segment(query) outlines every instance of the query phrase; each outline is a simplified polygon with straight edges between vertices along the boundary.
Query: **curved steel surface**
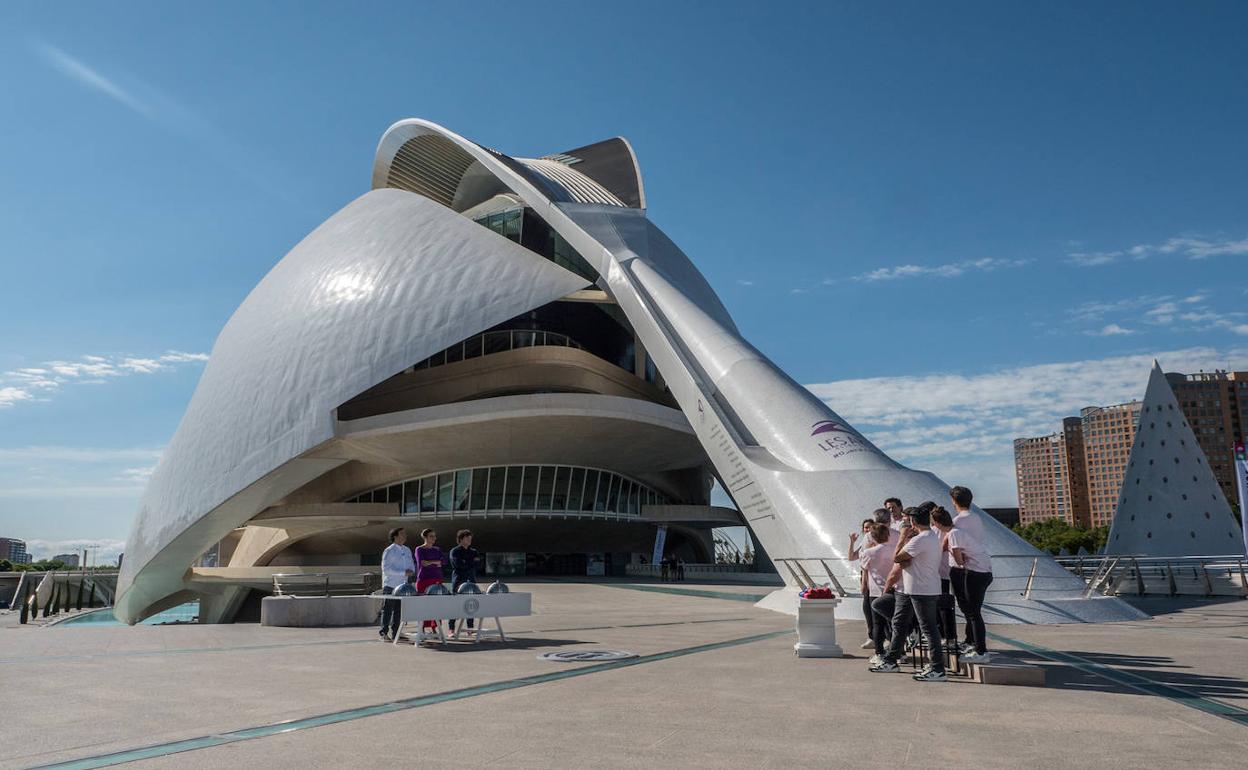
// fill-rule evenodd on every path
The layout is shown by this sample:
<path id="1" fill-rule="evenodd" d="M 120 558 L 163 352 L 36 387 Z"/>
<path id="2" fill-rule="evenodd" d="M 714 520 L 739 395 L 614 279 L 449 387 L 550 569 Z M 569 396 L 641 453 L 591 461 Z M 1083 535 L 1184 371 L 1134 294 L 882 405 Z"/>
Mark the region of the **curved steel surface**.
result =
<path id="1" fill-rule="evenodd" d="M 118 615 L 133 622 L 147 605 L 180 587 L 182 574 L 200 551 L 273 501 L 342 462 L 307 452 L 332 436 L 332 408 L 448 344 L 582 287 L 585 281 L 456 214 L 504 192 L 519 196 L 599 272 L 599 286 L 614 298 L 655 362 L 720 478 L 768 554 L 774 558 L 825 558 L 847 583 L 855 573 L 843 556 L 845 536 L 887 496 L 947 503 L 948 486 L 933 475 L 895 462 L 743 339 L 720 299 L 690 260 L 639 208 L 577 201 L 567 188 L 592 191 L 602 186 L 570 165 L 556 169 L 565 183 L 562 193 L 524 162 L 487 149 L 428 121 L 410 119 L 392 125 L 377 145 L 372 186 L 422 190 L 430 197 L 377 188 L 322 225 L 264 279 L 224 329 L 183 423 L 156 471 L 131 535 Z M 1083 583 L 979 510 L 997 564 L 995 594 L 1016 622 L 1053 622 L 1053 601 L 1082 605 L 1068 615 L 1085 620 L 1139 616 L 1119 600 L 1082 601 Z M 1014 583 L 1037 563 L 1031 591 L 1049 604 L 1018 602 Z"/>
<path id="2" fill-rule="evenodd" d="M 417 194 L 388 189 L 368 192 L 328 219 L 281 260 L 247 297 L 222 330 L 187 411 L 150 481 L 128 539 L 117 604 L 118 618 L 134 623 L 153 602 L 180 588 L 183 574 L 198 554 L 273 501 L 338 464 L 333 459 L 299 459 L 301 455 L 334 436 L 336 406 L 453 342 L 582 288 L 584 279 Z"/>

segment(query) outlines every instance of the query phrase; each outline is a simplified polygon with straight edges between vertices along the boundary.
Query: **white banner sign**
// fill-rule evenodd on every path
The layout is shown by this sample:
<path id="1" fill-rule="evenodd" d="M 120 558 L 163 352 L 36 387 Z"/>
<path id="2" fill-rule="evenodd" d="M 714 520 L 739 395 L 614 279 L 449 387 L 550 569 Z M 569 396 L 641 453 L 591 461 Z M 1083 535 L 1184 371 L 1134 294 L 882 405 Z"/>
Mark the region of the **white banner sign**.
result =
<path id="1" fill-rule="evenodd" d="M 667 531 L 667 524 L 660 524 L 657 529 L 656 536 L 651 563 L 655 565 L 659 564 L 663 558 Z"/>

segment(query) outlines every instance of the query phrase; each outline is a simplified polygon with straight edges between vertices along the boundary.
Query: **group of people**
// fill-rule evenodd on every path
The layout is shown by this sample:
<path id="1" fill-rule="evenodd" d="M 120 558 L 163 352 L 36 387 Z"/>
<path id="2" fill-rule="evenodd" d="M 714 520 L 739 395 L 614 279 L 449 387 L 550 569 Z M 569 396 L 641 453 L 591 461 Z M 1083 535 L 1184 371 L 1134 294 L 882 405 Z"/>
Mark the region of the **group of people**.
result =
<path id="1" fill-rule="evenodd" d="M 660 562 L 660 576 L 662 582 L 677 581 L 685 581 L 685 563 L 682 559 L 670 554 L 663 557 Z"/>
<path id="2" fill-rule="evenodd" d="M 916 622 L 929 651 L 929 662 L 913 679 L 929 682 L 946 681 L 943 639 L 957 637 L 953 607 L 955 603 L 965 618 L 965 635 L 957 650 L 962 661 L 979 662 L 989 660 L 982 609 L 986 593 L 993 578 L 982 519 L 971 511 L 972 491 L 960 485 L 949 490 L 953 513 L 931 500 L 905 509 L 898 498 L 890 498 L 862 523 L 861 531 L 850 534 L 849 558 L 860 562 L 864 609 L 869 638 L 862 646 L 875 649 L 868 666 L 871 672 L 896 672 Z"/>
<path id="3" fill-rule="evenodd" d="M 407 545 L 407 534 L 405 528 L 397 527 L 389 531 L 390 545 L 382 552 L 382 594 L 391 595 L 404 585 L 413 584 L 417 594 L 425 594 L 430 587 L 444 583 L 444 556 L 441 548 L 437 546 L 437 534 L 432 528 L 421 530 L 422 544 L 413 549 Z M 457 593 L 463 584 L 476 582 L 476 571 L 479 554 L 472 546 L 473 532 L 462 528 L 456 535 L 457 545 L 450 550 L 447 556 L 451 570 L 452 591 Z M 401 621 L 401 601 L 384 599 L 380 620 L 379 636 L 384 641 L 393 641 L 399 632 Z M 437 621 L 426 620 L 422 622 L 422 630 L 437 629 Z M 469 633 L 475 633 L 474 619 L 470 618 L 466 622 Z M 455 619 L 448 621 L 450 632 L 455 631 Z"/>

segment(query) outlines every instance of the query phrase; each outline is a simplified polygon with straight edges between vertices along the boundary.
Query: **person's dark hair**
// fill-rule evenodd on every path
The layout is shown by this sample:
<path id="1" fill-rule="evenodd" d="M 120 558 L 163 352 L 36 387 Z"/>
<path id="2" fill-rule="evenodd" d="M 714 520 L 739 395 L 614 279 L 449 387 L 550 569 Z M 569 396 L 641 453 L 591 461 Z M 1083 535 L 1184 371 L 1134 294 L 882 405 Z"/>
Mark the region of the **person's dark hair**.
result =
<path id="1" fill-rule="evenodd" d="M 436 532 L 431 528 L 427 528 L 421 531 L 421 537 L 426 538 L 430 535 Z"/>
<path id="2" fill-rule="evenodd" d="M 960 508 L 968 508 L 972 505 L 973 496 L 971 490 L 963 486 L 955 486 L 950 491 L 950 497 Z"/>
<path id="3" fill-rule="evenodd" d="M 930 512 L 930 517 L 933 522 L 944 527 L 953 527 L 953 522 L 952 517 L 945 508 L 938 506 Z"/>
<path id="4" fill-rule="evenodd" d="M 918 510 L 922 510 L 928 512 L 929 514 L 938 507 L 938 504 L 931 500 L 920 503 L 917 507 Z"/>
<path id="5" fill-rule="evenodd" d="M 874 525 L 876 520 L 873 518 L 866 518 L 861 523 L 861 527 L 865 530 Z"/>
<path id="6" fill-rule="evenodd" d="M 884 506 L 887 506 L 890 502 L 895 504 L 900 508 L 903 506 L 899 498 L 893 497 L 884 499 Z"/>
<path id="7" fill-rule="evenodd" d="M 887 525 L 890 521 L 891 515 L 887 509 L 880 508 L 873 511 L 873 517 L 876 523 Z"/>
<path id="8" fill-rule="evenodd" d="M 470 536 L 474 533 L 467 529 L 460 529 L 456 534 L 456 541 L 458 542 L 462 541 L 465 537 Z"/>
<path id="9" fill-rule="evenodd" d="M 404 527 L 397 527 L 389 530 L 389 536 L 392 543 L 396 541 L 400 533 L 404 532 Z"/>
<path id="10" fill-rule="evenodd" d="M 930 526 L 931 515 L 929 511 L 920 507 L 907 510 L 914 524 L 924 526 Z"/>
<path id="11" fill-rule="evenodd" d="M 881 523 L 875 523 L 871 529 L 870 534 L 877 544 L 884 544 L 888 542 L 890 529 L 887 524 Z"/>

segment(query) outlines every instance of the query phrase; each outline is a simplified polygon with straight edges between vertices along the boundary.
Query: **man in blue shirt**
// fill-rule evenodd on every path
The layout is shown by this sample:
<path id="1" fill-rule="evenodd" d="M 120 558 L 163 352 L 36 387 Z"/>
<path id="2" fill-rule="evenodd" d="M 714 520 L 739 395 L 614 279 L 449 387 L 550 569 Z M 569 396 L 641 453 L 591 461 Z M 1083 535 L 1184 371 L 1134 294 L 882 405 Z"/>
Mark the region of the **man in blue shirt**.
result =
<path id="1" fill-rule="evenodd" d="M 410 581 L 415 572 L 415 565 L 412 550 L 406 546 L 406 533 L 402 526 L 391 530 L 389 534 L 391 543 L 383 552 L 382 557 L 383 594 L 392 594 L 396 589 Z M 397 635 L 401 622 L 401 601 L 384 599 L 379 634 L 383 641 L 390 641 Z"/>
<path id="2" fill-rule="evenodd" d="M 457 545 L 449 551 L 449 558 L 452 571 L 452 591 L 457 592 L 462 584 L 468 582 L 476 583 L 476 567 L 479 553 L 472 545 L 473 533 L 469 530 L 463 529 L 458 531 L 456 537 Z M 475 622 L 473 618 L 467 618 L 467 628 L 473 630 Z M 452 633 L 455 628 L 455 619 L 449 619 L 448 626 Z"/>

